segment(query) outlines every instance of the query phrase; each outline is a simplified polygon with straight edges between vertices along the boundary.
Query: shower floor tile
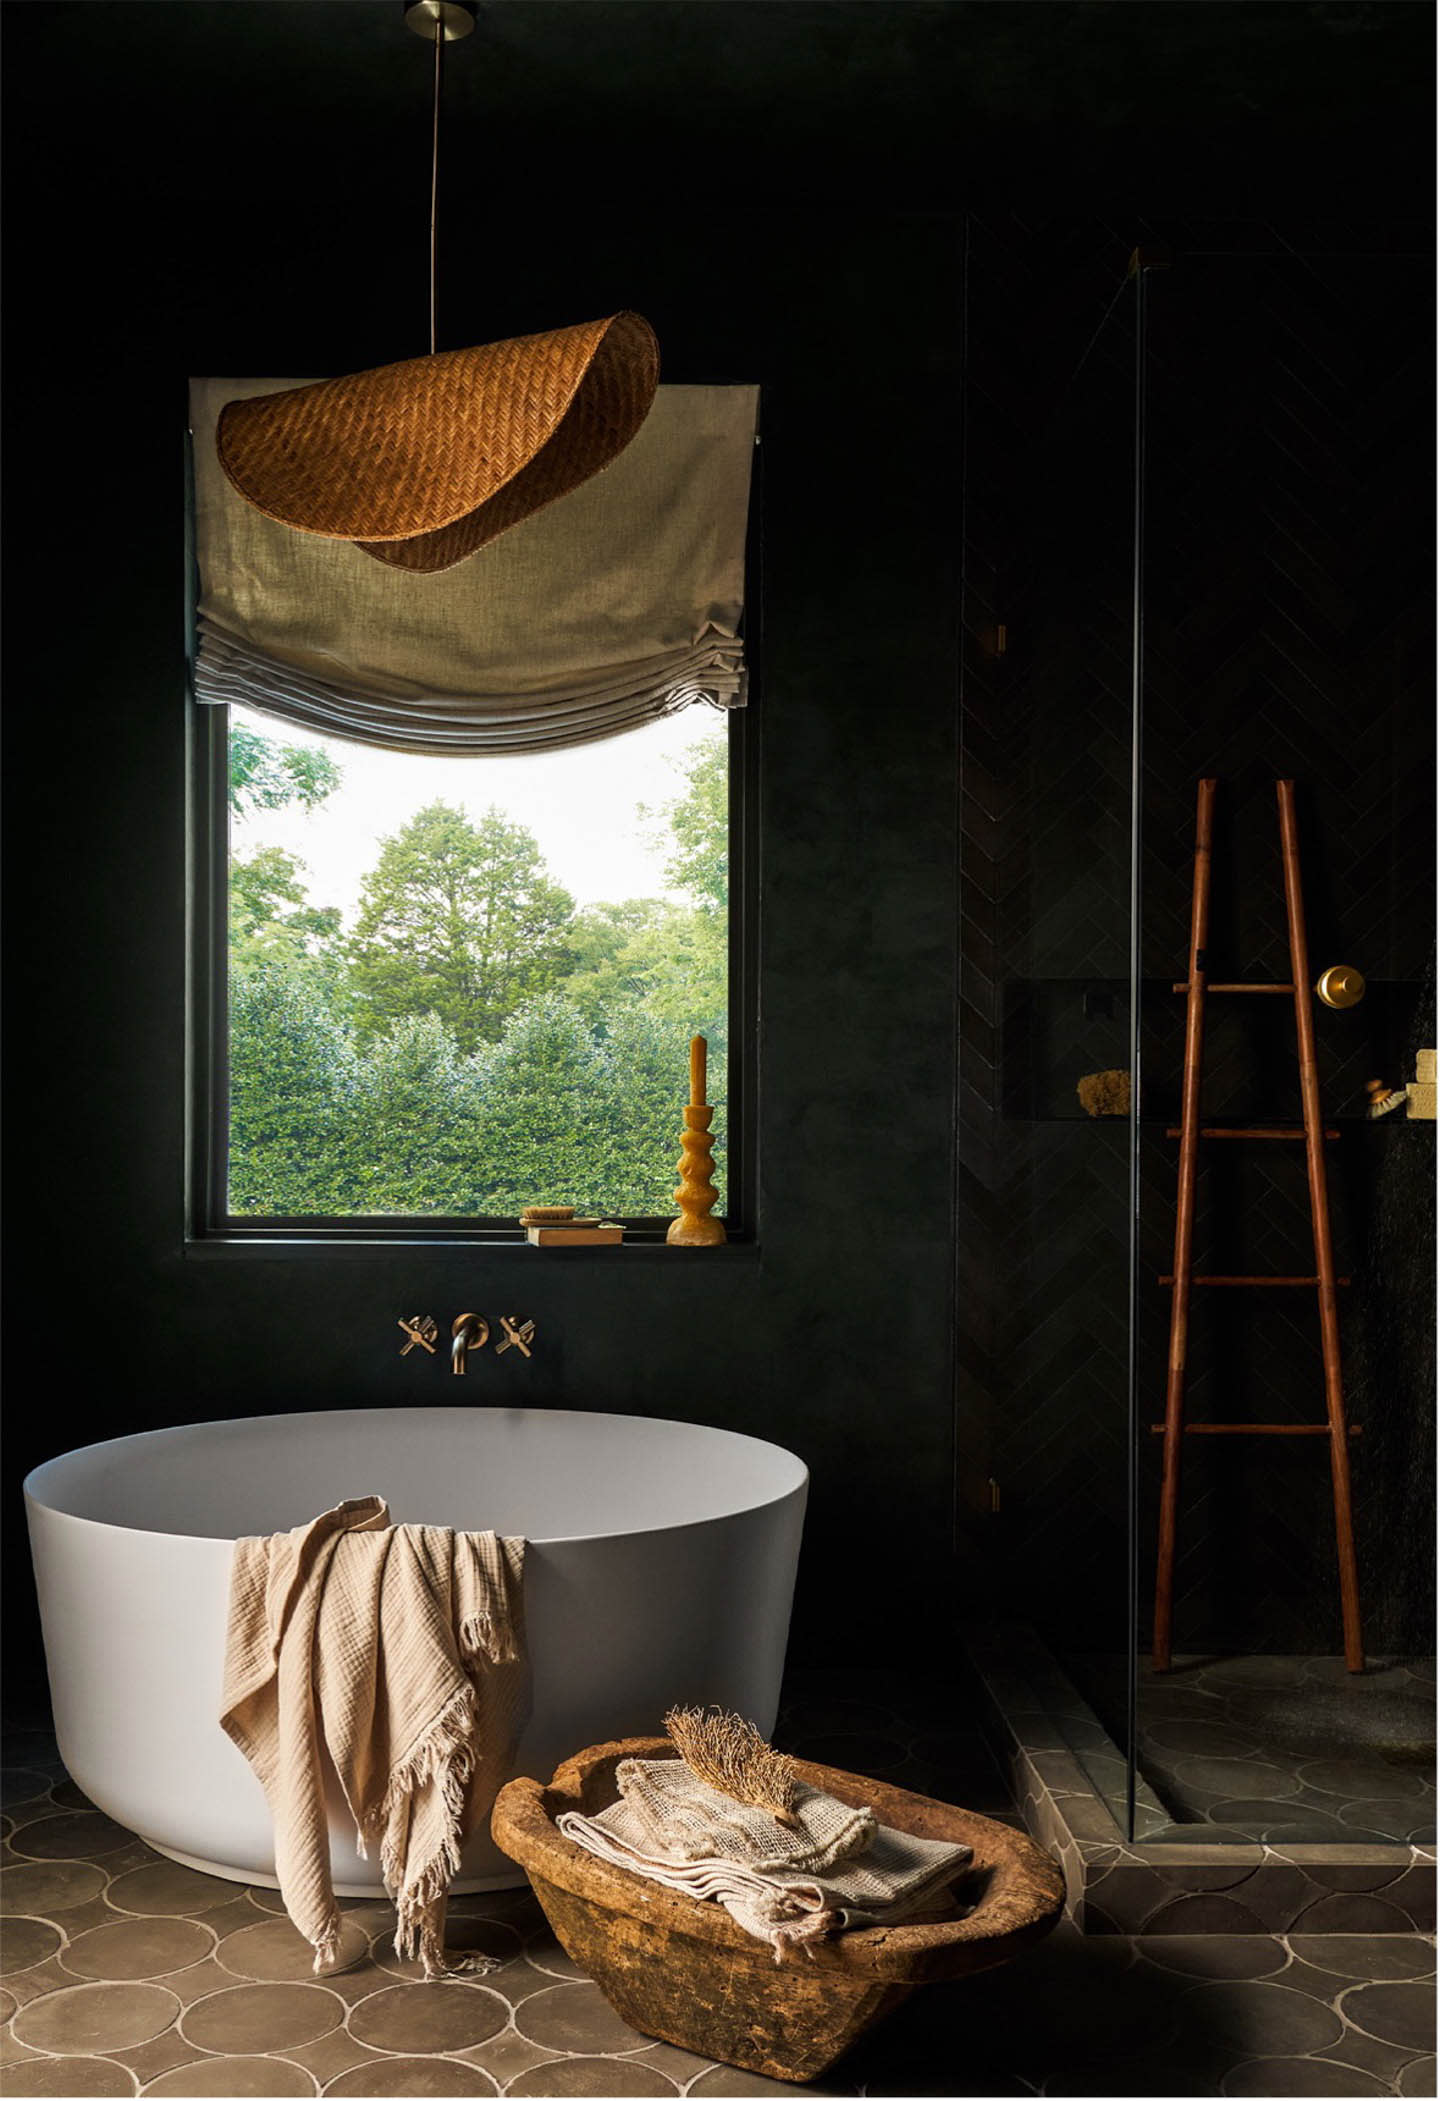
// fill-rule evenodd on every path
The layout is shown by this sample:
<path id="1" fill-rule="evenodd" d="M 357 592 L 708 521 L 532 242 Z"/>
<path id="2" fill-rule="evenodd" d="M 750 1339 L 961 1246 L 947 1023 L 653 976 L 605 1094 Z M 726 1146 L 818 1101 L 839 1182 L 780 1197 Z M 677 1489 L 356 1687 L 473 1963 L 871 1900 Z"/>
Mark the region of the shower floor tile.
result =
<path id="1" fill-rule="evenodd" d="M 472 2094 L 830 2095 L 1433 2094 L 1433 1943 L 1420 1935 L 1084 1936 L 1067 1922 L 1030 1954 L 997 1972 L 924 1990 L 821 2082 L 800 2090 L 698 2059 L 622 2026 L 559 1949 L 529 1891 L 457 1900 L 455 1932 L 498 1953 L 502 1966 L 480 1978 L 414 1992 L 391 1950 L 389 1909 L 377 1903 L 346 1907 L 347 1930 L 363 1951 L 338 1990 L 309 1976 L 304 1945 L 288 1946 L 275 1895 L 176 1870 L 133 1840 L 123 1846 L 67 1780 L 43 1729 L 31 1724 L 8 1773 L 15 1854 L 0 1965 L 6 2095 Z M 1020 1821 L 977 1727 L 973 1689 L 887 1674 L 831 1672 L 792 1676 L 775 1736 L 790 1749 Z"/>
<path id="2" fill-rule="evenodd" d="M 1155 1675 L 1142 1658 L 1138 1702 L 1140 1763 L 1146 1779 L 1177 1825 L 1203 1827 L 1188 1834 L 1201 1838 L 1206 1824 L 1278 1845 L 1317 1842 L 1429 1844 L 1436 1840 L 1436 1714 L 1433 1658 L 1381 1658 L 1352 1675 L 1336 1656 L 1177 1657 L 1170 1672 Z M 1123 1712 L 1123 1659 L 1077 1659 L 1076 1671 L 1111 1726 Z"/>

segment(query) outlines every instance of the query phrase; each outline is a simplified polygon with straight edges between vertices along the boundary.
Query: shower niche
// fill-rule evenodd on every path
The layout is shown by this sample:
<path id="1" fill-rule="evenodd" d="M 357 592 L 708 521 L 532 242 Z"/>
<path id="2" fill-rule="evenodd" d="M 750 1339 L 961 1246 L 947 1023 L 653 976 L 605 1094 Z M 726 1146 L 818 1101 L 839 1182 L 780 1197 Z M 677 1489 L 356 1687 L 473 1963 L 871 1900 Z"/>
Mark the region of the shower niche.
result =
<path id="1" fill-rule="evenodd" d="M 974 1641 L 995 1728 L 1036 1828 L 1061 1849 L 1087 1927 L 1178 1930 L 1408 1930 L 1434 1922 L 1434 1122 L 1371 1101 L 1406 1084 L 1435 1040 L 1432 485 L 1414 430 L 1429 424 L 1429 242 L 1403 228 L 1194 224 L 1125 227 L 972 225 L 964 778 L 967 927 L 961 1002 L 989 1023 L 970 1050 L 960 1141 L 991 1250 L 989 1330 L 959 1398 L 983 1424 L 992 1508 L 961 1514 L 961 1537 L 990 1610 Z M 1317 1275 L 1293 997 L 1210 996 L 1205 1005 L 1202 1128 L 1298 1135 L 1197 1142 L 1191 1270 L 1264 1284 L 1190 1290 L 1168 1656 L 1154 1647 L 1164 1435 L 1171 1342 L 1198 788 L 1217 781 L 1205 968 L 1209 982 L 1288 984 L 1293 978 L 1275 783 L 1291 780 L 1311 979 L 1341 962 L 1364 973 L 1364 998 L 1338 1010 L 1309 995 L 1337 1289 L 1359 1606 L 1346 1661 L 1318 1285 Z M 1105 1071 L 1137 1083 L 1129 1114 L 1088 1115 L 1076 1087 Z"/>

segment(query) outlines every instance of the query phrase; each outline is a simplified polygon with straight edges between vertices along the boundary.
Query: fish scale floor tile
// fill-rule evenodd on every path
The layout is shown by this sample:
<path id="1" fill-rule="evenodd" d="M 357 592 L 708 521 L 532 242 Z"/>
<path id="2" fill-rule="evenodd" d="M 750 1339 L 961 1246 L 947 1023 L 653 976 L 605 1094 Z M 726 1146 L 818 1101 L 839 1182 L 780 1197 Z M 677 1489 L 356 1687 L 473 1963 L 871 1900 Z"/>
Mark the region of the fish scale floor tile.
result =
<path id="1" fill-rule="evenodd" d="M 821 2080 L 802 2090 L 704 2059 L 627 2028 L 560 1950 L 529 1891 L 464 1896 L 452 1906 L 452 1937 L 496 1955 L 500 1967 L 473 1978 L 427 1987 L 393 1954 L 388 1906 L 366 1901 L 344 1907 L 352 1967 L 330 1980 L 311 1977 L 308 1951 L 269 1889 L 247 1889 L 170 1864 L 95 1811 L 65 1774 L 41 1717 L 28 1717 L 5 1756 L 6 1854 L 0 1874 L 0 2007 L 5 2095 L 294 2095 L 737 2096 L 808 2091 L 817 2095 L 1434 2095 L 1434 1943 L 1415 1935 L 1181 1935 L 1085 1939 L 1068 1924 L 1006 1968 L 923 1989 Z M 1017 1821 L 1003 1781 L 958 1697 L 896 1674 L 814 1673 L 790 1678 L 775 1738 L 793 1751 Z"/>

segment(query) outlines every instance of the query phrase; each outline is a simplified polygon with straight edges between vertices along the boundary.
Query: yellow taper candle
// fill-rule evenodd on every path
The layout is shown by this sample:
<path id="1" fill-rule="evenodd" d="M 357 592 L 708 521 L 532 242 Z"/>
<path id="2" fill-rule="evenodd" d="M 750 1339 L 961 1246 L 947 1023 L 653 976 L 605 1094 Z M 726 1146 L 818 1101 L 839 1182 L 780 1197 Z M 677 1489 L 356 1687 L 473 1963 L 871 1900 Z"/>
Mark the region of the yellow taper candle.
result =
<path id="1" fill-rule="evenodd" d="M 709 1215 L 719 1199 L 714 1183 L 713 1141 L 709 1130 L 716 1111 L 706 1101 L 707 1039 L 702 1035 L 694 1035 L 690 1047 L 690 1102 L 682 1112 L 681 1157 L 676 1166 L 679 1183 L 674 1196 L 681 1215 L 670 1223 L 666 1236 L 667 1245 L 700 1247 L 724 1244 L 727 1238 L 725 1224 Z"/>

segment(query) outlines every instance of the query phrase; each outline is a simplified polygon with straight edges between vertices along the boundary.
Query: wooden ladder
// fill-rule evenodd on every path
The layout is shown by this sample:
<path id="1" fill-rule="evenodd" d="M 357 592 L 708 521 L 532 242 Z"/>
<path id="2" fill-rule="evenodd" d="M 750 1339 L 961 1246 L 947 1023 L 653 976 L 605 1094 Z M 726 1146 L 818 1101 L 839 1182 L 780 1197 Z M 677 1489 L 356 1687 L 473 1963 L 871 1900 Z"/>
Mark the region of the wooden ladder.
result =
<path id="1" fill-rule="evenodd" d="M 1350 1281 L 1335 1274 L 1323 1148 L 1340 1134 L 1324 1127 L 1320 1111 L 1308 953 L 1300 874 L 1293 780 L 1276 783 L 1291 970 L 1287 983 L 1221 983 L 1208 979 L 1207 960 L 1215 780 L 1203 779 L 1198 784 L 1189 975 L 1171 989 L 1187 994 L 1181 1123 L 1166 1134 L 1180 1139 L 1173 1271 L 1158 1281 L 1172 1291 L 1165 1420 L 1150 1427 L 1164 1437 L 1153 1642 L 1153 1666 L 1161 1672 L 1170 1668 L 1181 1453 L 1184 1435 L 1328 1435 L 1346 1663 L 1351 1672 L 1365 1667 L 1351 1503 L 1349 1438 L 1359 1432 L 1347 1425 L 1342 1382 L 1337 1290 Z M 1190 1299 L 1193 1288 L 1314 1288 L 1317 1295 L 1328 1420 L 1315 1424 L 1185 1423 L 1184 1407 Z M 1306 1154 L 1316 1273 L 1308 1276 L 1243 1276 L 1194 1273 L 1192 1256 L 1197 1180 L 1202 1140 L 1303 1141 Z M 1205 1126 L 1200 1104 L 1206 999 L 1210 995 L 1293 995 L 1303 1118 L 1302 1125 Z"/>

